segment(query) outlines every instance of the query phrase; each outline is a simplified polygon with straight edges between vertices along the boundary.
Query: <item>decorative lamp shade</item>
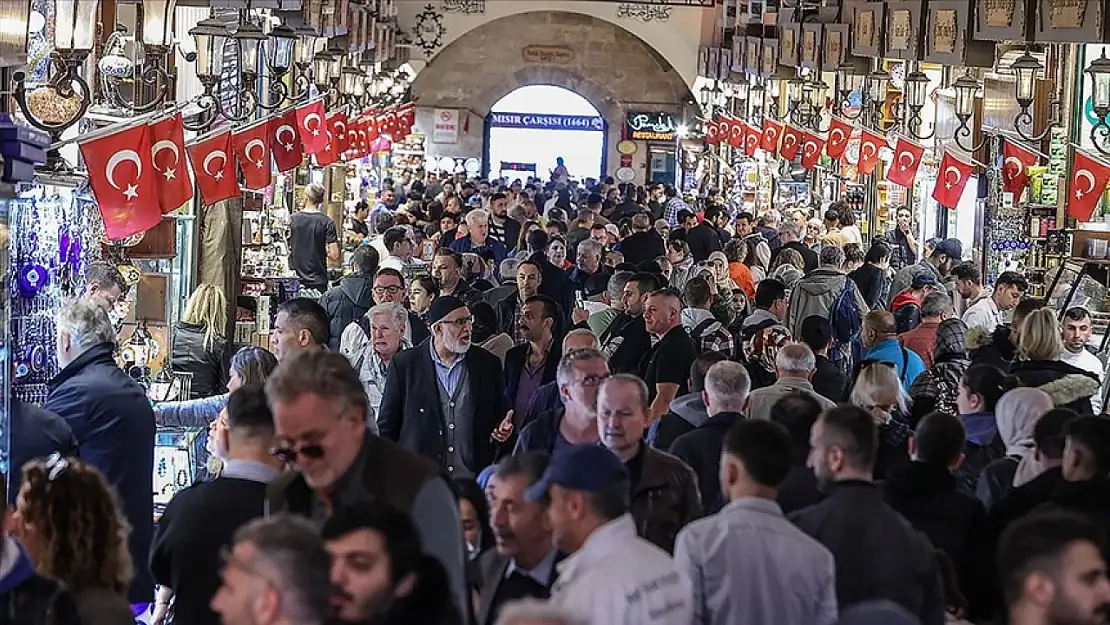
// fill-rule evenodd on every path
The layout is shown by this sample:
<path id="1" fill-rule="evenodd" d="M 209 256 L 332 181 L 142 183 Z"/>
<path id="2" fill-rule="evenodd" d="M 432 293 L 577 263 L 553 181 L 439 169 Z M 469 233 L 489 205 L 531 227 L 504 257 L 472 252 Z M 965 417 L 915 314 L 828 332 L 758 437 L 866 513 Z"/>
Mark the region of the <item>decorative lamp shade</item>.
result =
<path id="1" fill-rule="evenodd" d="M 909 106 L 918 108 L 923 107 L 925 102 L 929 83 L 929 77 L 918 69 L 905 76 L 905 85 L 906 99 Z"/>
<path id="2" fill-rule="evenodd" d="M 331 54 L 325 51 L 322 51 L 315 54 L 313 59 L 314 69 L 314 79 L 317 84 L 322 85 L 328 83 L 333 59 Z"/>
<path id="3" fill-rule="evenodd" d="M 837 70 L 838 82 L 840 92 L 853 93 L 859 91 L 863 88 L 866 77 L 857 71 L 854 65 L 848 63 L 844 63 L 839 66 Z"/>
<path id="4" fill-rule="evenodd" d="M 196 64 L 198 76 L 212 76 L 220 73 L 224 48 L 229 33 L 224 23 L 216 18 L 210 17 L 201 21 L 193 28 L 189 30 L 189 35 L 194 38 L 197 56 Z"/>
<path id="5" fill-rule="evenodd" d="M 300 35 L 292 28 L 284 24 L 280 24 L 272 29 L 269 34 L 268 49 L 270 66 L 278 71 L 285 72 L 292 64 L 295 44 Z"/>
<path id="6" fill-rule="evenodd" d="M 958 118 L 964 120 L 968 119 L 973 115 L 974 99 L 980 87 L 978 81 L 969 74 L 965 74 L 959 78 L 952 84 L 952 88 L 955 94 L 955 111 Z"/>
<path id="7" fill-rule="evenodd" d="M 814 108 L 823 108 L 825 103 L 826 97 L 827 85 L 815 75 L 808 85 L 808 104 Z"/>
<path id="8" fill-rule="evenodd" d="M 315 54 L 318 47 L 317 41 L 319 39 L 317 31 L 309 26 L 301 26 L 296 29 L 297 40 L 296 49 L 297 62 L 304 64 L 312 63 Z"/>
<path id="9" fill-rule="evenodd" d="M 173 25 L 176 0 L 142 0 L 143 12 L 143 44 L 150 46 L 168 47 L 173 44 L 174 36 Z"/>
<path id="10" fill-rule="evenodd" d="M 1036 74 L 1044 68 L 1036 57 L 1027 52 L 1017 59 L 1011 66 L 1016 78 L 1015 93 L 1016 100 L 1022 108 L 1028 108 L 1032 103 L 1034 96 L 1034 87 Z"/>
<path id="11" fill-rule="evenodd" d="M 329 78 L 333 80 L 340 79 L 346 54 L 344 50 L 336 48 L 330 48 L 328 51 L 332 58 L 331 65 L 329 72 Z"/>
<path id="12" fill-rule="evenodd" d="M 1099 117 L 1103 117 L 1110 113 L 1110 60 L 1106 56 L 1104 49 L 1102 55 L 1093 61 L 1085 71 L 1092 79 L 1092 105 L 1095 112 Z"/>
<path id="13" fill-rule="evenodd" d="M 802 101 L 805 87 L 806 85 L 806 81 L 800 77 L 796 76 L 787 81 L 787 92 L 790 104 L 798 103 Z"/>
<path id="14" fill-rule="evenodd" d="M 890 77 L 888 73 L 880 71 L 873 71 L 867 77 L 867 81 L 870 99 L 873 101 L 882 102 L 885 98 L 886 92 Z"/>
<path id="15" fill-rule="evenodd" d="M 80 51 L 91 51 L 93 47 L 98 4 L 98 0 L 55 0 L 55 26 L 54 41 L 55 47 L 59 52 Z"/>
<path id="16" fill-rule="evenodd" d="M 261 44 L 268 39 L 260 26 L 250 21 L 239 25 L 233 37 L 239 48 L 239 67 L 241 72 L 257 72 L 259 68 L 258 61 L 258 54 Z"/>
<path id="17" fill-rule="evenodd" d="M 358 95 L 359 85 L 363 85 L 365 75 L 353 65 L 349 65 L 343 69 L 341 74 L 340 91 L 345 95 Z"/>

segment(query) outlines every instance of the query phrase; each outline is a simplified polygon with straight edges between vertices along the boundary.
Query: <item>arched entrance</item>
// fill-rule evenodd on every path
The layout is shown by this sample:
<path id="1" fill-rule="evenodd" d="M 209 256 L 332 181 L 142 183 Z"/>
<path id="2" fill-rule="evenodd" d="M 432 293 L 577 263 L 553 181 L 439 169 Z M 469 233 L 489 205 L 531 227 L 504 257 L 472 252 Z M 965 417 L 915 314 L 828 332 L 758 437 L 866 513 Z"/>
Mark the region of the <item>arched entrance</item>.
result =
<path id="1" fill-rule="evenodd" d="M 600 178 L 606 170 L 607 123 L 597 108 L 581 95 L 562 87 L 550 85 L 529 85 L 515 89 L 492 105 L 485 124 L 486 131 L 483 169 L 489 176 L 519 179 L 535 176 L 545 181 L 550 179 L 559 157 L 563 159 L 572 179 Z"/>

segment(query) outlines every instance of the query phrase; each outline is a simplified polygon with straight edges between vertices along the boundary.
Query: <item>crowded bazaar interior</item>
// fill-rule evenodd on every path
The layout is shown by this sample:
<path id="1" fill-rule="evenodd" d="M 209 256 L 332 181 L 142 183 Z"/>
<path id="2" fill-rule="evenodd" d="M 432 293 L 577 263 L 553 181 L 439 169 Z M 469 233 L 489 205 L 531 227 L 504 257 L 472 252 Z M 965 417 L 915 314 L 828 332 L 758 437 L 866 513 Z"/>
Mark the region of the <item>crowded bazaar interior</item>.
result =
<path id="1" fill-rule="evenodd" d="M 7 501 L 0 536 L 0 625 L 984 625 L 1110 625 L 1110 388 L 1110 0 L 0 0 L 0 214 L 0 487 Z"/>

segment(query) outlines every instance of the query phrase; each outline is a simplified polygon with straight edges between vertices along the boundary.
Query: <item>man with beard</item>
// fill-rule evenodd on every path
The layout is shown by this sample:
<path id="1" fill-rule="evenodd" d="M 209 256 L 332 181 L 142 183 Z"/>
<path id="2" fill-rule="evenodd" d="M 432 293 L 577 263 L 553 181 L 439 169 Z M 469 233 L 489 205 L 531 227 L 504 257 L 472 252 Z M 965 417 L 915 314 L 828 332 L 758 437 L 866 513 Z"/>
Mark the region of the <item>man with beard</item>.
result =
<path id="1" fill-rule="evenodd" d="M 510 349 L 505 356 L 505 371 L 506 405 L 512 407 L 514 430 L 522 427 L 529 403 L 541 385 L 555 381 L 561 350 L 560 312 L 556 303 L 546 296 L 534 295 L 524 301 L 518 323 L 524 342 Z"/>
<path id="2" fill-rule="evenodd" d="M 921 273 L 931 273 L 937 282 L 944 284 L 953 267 L 961 262 L 963 250 L 961 240 L 953 238 L 949 238 L 939 242 L 929 255 L 916 264 L 908 265 L 904 267 L 896 273 L 892 280 L 889 291 L 890 297 L 893 298 L 910 288 L 915 276 Z"/>
<path id="3" fill-rule="evenodd" d="M 332 606 L 334 611 L 332 625 L 461 625 L 464 621 L 452 604 L 449 584 L 443 569 L 435 559 L 424 554 L 419 534 L 408 516 L 393 507 L 367 502 L 342 508 L 327 521 L 321 532 L 331 559 Z"/>
<path id="4" fill-rule="evenodd" d="M 503 459 L 498 465 L 488 495 L 490 503 L 490 522 L 497 546 L 479 556 L 476 563 L 479 580 L 476 625 L 494 625 L 505 603 L 527 597 L 546 599 L 557 574 L 556 567 L 561 558 L 554 545 L 545 502 L 529 502 L 524 499 L 524 492 L 540 479 L 548 464 L 548 455 L 540 453 L 523 453 Z"/>
<path id="5" fill-rule="evenodd" d="M 495 460 L 491 435 L 504 416 L 504 387 L 501 363 L 496 356 L 471 343 L 474 318 L 466 304 L 453 296 L 441 296 L 434 301 L 428 311 L 428 321 L 433 333 L 432 339 L 420 347 L 397 354 L 390 364 L 378 422 L 381 435 L 436 462 L 453 478 L 473 477 Z"/>
<path id="6" fill-rule="evenodd" d="M 501 242 L 509 249 L 515 248 L 519 238 L 521 226 L 519 222 L 509 217 L 508 213 L 509 205 L 509 199 L 505 193 L 499 192 L 492 195 L 490 202 L 490 219 L 489 223 L 490 237 Z"/>
<path id="7" fill-rule="evenodd" d="M 828 494 L 824 501 L 789 515 L 795 524 L 827 547 L 833 554 L 836 566 L 837 600 L 841 612 L 858 603 L 885 599 L 897 603 L 918 617 L 923 625 L 942 625 L 945 621 L 945 602 L 938 564 L 932 544 L 885 502 L 882 490 L 872 481 L 873 470 L 878 448 L 877 426 L 869 412 L 856 406 L 842 405 L 825 412 L 812 428 L 810 439 L 811 448 L 807 464 L 814 472 L 820 488 Z"/>
<path id="8" fill-rule="evenodd" d="M 614 373 L 638 373 L 642 359 L 652 347 L 651 336 L 648 332 L 643 315 L 647 296 L 660 288 L 660 279 L 651 273 L 641 272 L 632 276 L 626 284 L 622 297 L 624 311 L 617 316 L 599 337 L 599 341 Z"/>
<path id="9" fill-rule="evenodd" d="M 1060 360 L 1098 376 L 1101 385 L 1104 378 L 1104 368 L 1099 358 L 1085 347 L 1093 334 L 1093 326 L 1091 316 L 1088 310 L 1082 307 L 1073 307 L 1066 311 L 1063 318 L 1063 340 L 1065 349 L 1060 356 Z M 1100 392 L 1091 397 L 1092 405 L 1095 414 L 1100 414 L 1102 405 L 1102 396 Z"/>
<path id="10" fill-rule="evenodd" d="M 543 269 L 537 261 L 525 260 L 518 263 L 515 273 L 515 290 L 493 304 L 497 314 L 499 330 L 513 337 L 513 344 L 521 344 L 525 338 L 519 322 L 521 314 L 523 302 L 537 295 L 543 280 Z"/>
<path id="11" fill-rule="evenodd" d="M 1081 516 L 1064 512 L 1050 512 L 1031 515 L 1016 523 L 1002 535 L 999 548 L 998 568 L 1001 576 L 1009 623 L 1016 625 L 1103 625 L 1110 613 L 1110 583 L 1105 562 L 1100 552 L 1102 546 L 1102 533 L 1097 526 Z"/>

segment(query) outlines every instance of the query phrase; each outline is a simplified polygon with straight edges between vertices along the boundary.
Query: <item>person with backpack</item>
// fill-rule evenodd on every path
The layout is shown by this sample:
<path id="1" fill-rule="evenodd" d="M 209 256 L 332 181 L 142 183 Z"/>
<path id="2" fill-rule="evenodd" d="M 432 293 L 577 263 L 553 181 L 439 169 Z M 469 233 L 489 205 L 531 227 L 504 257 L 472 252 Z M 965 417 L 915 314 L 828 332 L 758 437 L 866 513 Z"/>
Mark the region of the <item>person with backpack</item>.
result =
<path id="1" fill-rule="evenodd" d="M 693 340 L 698 353 L 713 351 L 719 352 L 729 359 L 733 358 L 735 352 L 733 338 L 726 328 L 715 318 L 710 309 L 714 297 L 708 281 L 701 277 L 695 277 L 687 281 L 682 290 L 685 307 L 681 313 L 682 324 Z"/>
<path id="2" fill-rule="evenodd" d="M 347 326 L 364 316 L 369 309 L 374 306 L 373 288 L 374 278 L 379 266 L 379 254 L 373 246 L 365 244 L 356 248 L 352 255 L 351 266 L 352 273 L 342 278 L 338 285 L 328 290 L 318 301 L 328 314 L 330 330 L 328 348 L 334 351 L 340 348 L 340 338 Z"/>
<path id="3" fill-rule="evenodd" d="M 898 340 L 893 313 L 886 311 L 871 311 L 863 319 L 863 328 L 861 336 L 863 347 L 867 349 L 863 362 L 872 361 L 885 362 L 893 364 L 903 388 L 908 392 L 914 381 L 925 369 L 924 361 L 914 352 L 901 345 Z"/>
<path id="4" fill-rule="evenodd" d="M 798 281 L 791 291 L 787 309 L 786 324 L 792 336 L 801 336 L 803 323 L 806 318 L 816 315 L 828 319 L 833 331 L 833 344 L 829 351 L 829 359 L 847 374 L 859 360 L 861 323 L 864 313 L 870 309 L 855 283 L 843 271 L 845 256 L 843 250 L 837 246 L 825 245 L 819 252 L 819 268 Z"/>

